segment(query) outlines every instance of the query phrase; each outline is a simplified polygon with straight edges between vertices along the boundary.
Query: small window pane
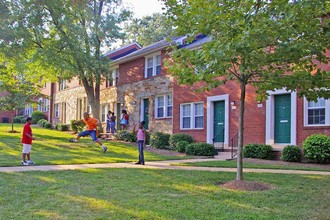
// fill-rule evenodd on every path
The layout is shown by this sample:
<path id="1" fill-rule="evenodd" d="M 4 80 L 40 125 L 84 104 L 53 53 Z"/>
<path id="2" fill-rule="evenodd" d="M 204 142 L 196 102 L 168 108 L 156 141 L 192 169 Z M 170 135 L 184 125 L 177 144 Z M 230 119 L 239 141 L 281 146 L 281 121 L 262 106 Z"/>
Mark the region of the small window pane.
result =
<path id="1" fill-rule="evenodd" d="M 156 75 L 159 75 L 161 72 L 161 66 L 156 66 Z"/>
<path id="2" fill-rule="evenodd" d="M 191 108 L 190 104 L 186 105 L 182 105 L 182 112 L 183 110 L 182 115 L 185 116 L 190 116 L 191 114 Z"/>
<path id="3" fill-rule="evenodd" d="M 195 128 L 202 128 L 205 126 L 203 125 L 204 117 L 202 116 L 197 116 L 199 117 L 195 117 Z"/>
<path id="4" fill-rule="evenodd" d="M 308 102 L 308 107 L 324 107 L 325 105 L 325 99 L 323 98 L 317 98 L 319 99 L 315 102 Z"/>
<path id="5" fill-rule="evenodd" d="M 181 127 L 186 128 L 190 128 L 191 127 L 190 124 L 190 117 L 184 117 L 183 120 L 183 126 Z"/>
<path id="6" fill-rule="evenodd" d="M 308 124 L 312 125 L 319 124 L 325 124 L 325 109 L 311 109 L 309 110 L 308 111 Z"/>
<path id="7" fill-rule="evenodd" d="M 153 74 L 153 68 L 151 67 L 147 69 L 147 77 L 151 77 Z"/>
<path id="8" fill-rule="evenodd" d="M 152 58 L 148 58 L 147 61 L 147 67 L 152 67 L 153 65 L 153 58 L 151 57 Z"/>
<path id="9" fill-rule="evenodd" d="M 195 104 L 195 115 L 198 116 L 202 116 L 203 114 L 203 103 L 198 103 L 200 104 Z"/>

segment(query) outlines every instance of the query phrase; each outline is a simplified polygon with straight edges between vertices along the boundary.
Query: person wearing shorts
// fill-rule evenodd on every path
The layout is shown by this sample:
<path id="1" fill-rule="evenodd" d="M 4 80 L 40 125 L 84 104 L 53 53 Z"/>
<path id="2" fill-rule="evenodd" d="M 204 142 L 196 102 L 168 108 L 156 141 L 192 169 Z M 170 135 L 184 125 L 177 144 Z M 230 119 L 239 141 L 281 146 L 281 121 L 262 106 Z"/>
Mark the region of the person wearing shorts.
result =
<path id="1" fill-rule="evenodd" d="M 30 117 L 29 116 L 26 120 L 26 122 L 23 129 L 22 140 L 23 147 L 22 152 L 22 165 L 26 166 L 31 165 L 35 164 L 34 163 L 31 159 L 30 154 L 32 146 L 32 140 L 35 140 L 35 138 L 33 138 L 32 129 L 31 130 L 32 118 Z M 27 161 L 26 159 L 27 157 Z"/>
<path id="2" fill-rule="evenodd" d="M 89 135 L 90 137 L 91 135 L 92 140 L 97 143 L 101 146 L 104 153 L 107 151 L 107 147 L 102 144 L 100 140 L 98 140 L 97 135 L 97 127 L 99 123 L 98 119 L 90 117 L 88 113 L 86 111 L 83 116 L 82 122 L 84 122 L 87 126 L 87 130 L 83 131 L 84 132 L 79 133 L 76 139 L 72 140 L 74 142 L 78 142 L 80 138 L 80 137 Z"/>

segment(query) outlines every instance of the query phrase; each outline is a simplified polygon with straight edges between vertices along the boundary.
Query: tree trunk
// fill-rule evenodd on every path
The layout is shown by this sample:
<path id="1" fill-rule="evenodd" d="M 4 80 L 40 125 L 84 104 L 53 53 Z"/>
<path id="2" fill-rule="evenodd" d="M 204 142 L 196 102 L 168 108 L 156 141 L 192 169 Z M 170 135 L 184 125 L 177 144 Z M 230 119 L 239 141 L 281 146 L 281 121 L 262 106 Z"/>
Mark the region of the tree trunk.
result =
<path id="1" fill-rule="evenodd" d="M 243 180 L 243 163 L 242 156 L 243 158 L 242 150 L 243 152 L 244 126 L 244 120 L 245 102 L 246 88 L 246 84 L 245 80 L 241 80 L 243 81 L 240 81 L 240 88 L 241 94 L 240 99 L 239 118 L 239 123 L 238 142 L 237 162 L 237 175 L 236 180 Z"/>
<path id="2" fill-rule="evenodd" d="M 12 116 L 12 131 L 14 131 L 14 119 L 15 115 L 15 111 L 14 109 Z"/>

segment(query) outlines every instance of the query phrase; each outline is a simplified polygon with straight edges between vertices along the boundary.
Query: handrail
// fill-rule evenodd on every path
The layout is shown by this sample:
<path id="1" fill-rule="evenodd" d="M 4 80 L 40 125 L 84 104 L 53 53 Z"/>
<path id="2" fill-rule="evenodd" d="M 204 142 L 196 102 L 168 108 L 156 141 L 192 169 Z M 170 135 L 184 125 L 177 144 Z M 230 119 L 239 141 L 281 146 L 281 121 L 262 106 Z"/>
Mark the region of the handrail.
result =
<path id="1" fill-rule="evenodd" d="M 231 156 L 232 160 L 237 154 L 238 142 L 238 132 L 231 140 Z M 236 151 L 235 155 L 234 153 L 234 141 L 237 140 L 236 143 L 236 147 L 235 145 Z"/>
<path id="2" fill-rule="evenodd" d="M 213 147 L 215 143 L 215 138 L 219 136 L 221 134 L 223 134 L 225 129 L 223 128 L 218 134 L 214 136 L 212 140 L 213 142 Z M 221 150 L 222 150 L 223 152 L 224 148 L 223 146 Z"/>

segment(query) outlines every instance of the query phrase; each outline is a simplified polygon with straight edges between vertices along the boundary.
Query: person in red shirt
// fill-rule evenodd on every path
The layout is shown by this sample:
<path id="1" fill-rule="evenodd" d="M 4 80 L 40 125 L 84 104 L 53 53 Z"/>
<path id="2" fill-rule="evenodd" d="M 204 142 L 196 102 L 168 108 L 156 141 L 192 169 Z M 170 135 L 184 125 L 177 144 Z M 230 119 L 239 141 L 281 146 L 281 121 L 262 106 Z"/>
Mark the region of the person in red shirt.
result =
<path id="1" fill-rule="evenodd" d="M 30 117 L 29 116 L 26 120 L 26 122 L 23 129 L 22 140 L 23 147 L 22 154 L 22 165 L 26 166 L 35 164 L 34 163 L 31 159 L 30 156 L 30 155 L 32 144 L 32 140 L 35 140 L 35 138 L 33 138 L 32 130 L 30 125 L 32 124 L 32 118 Z M 28 160 L 26 162 L 26 156 Z"/>
<path id="2" fill-rule="evenodd" d="M 81 121 L 85 123 L 88 129 L 78 134 L 77 138 L 72 140 L 72 142 L 78 142 L 81 136 L 85 136 L 90 135 L 93 141 L 99 144 L 102 148 L 104 153 L 107 151 L 107 147 L 102 144 L 100 140 L 98 140 L 97 135 L 97 127 L 99 123 L 100 123 L 98 119 L 90 117 L 88 113 L 86 111 L 83 116 L 84 117 Z"/>

